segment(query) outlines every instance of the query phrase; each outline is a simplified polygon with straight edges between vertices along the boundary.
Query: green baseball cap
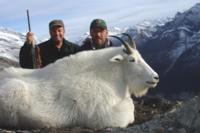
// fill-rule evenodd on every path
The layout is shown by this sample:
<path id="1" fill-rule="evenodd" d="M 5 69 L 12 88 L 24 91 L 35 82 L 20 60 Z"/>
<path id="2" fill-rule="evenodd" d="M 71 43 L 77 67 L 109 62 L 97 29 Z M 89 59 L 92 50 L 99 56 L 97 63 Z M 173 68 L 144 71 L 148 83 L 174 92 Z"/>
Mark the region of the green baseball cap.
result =
<path id="1" fill-rule="evenodd" d="M 95 19 L 91 22 L 90 29 L 97 28 L 107 29 L 107 26 L 105 21 L 101 19 Z"/>

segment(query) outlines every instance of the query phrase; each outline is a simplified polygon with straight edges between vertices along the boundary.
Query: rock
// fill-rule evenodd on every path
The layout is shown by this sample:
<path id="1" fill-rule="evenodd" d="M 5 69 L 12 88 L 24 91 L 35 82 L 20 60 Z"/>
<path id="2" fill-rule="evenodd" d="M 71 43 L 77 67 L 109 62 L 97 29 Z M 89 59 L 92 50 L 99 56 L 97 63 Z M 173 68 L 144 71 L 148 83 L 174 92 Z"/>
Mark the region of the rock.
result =
<path id="1" fill-rule="evenodd" d="M 165 133 L 165 132 L 164 128 L 158 128 L 154 129 L 153 133 Z"/>
<path id="2" fill-rule="evenodd" d="M 187 133 L 185 129 L 183 128 L 179 129 L 178 128 L 177 133 Z"/>

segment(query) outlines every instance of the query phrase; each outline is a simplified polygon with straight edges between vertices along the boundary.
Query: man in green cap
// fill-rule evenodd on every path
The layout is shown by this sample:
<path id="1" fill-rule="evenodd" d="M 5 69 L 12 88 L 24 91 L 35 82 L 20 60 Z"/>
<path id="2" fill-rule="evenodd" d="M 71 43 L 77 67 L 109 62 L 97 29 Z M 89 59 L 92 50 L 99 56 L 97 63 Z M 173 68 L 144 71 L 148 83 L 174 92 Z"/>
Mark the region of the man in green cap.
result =
<path id="1" fill-rule="evenodd" d="M 90 27 L 90 34 L 91 38 L 89 37 L 85 39 L 81 47 L 80 46 L 80 51 L 87 50 L 93 50 L 100 49 L 112 46 L 112 42 L 108 39 L 108 33 L 107 26 L 105 21 L 101 19 L 95 19 L 91 22 Z"/>

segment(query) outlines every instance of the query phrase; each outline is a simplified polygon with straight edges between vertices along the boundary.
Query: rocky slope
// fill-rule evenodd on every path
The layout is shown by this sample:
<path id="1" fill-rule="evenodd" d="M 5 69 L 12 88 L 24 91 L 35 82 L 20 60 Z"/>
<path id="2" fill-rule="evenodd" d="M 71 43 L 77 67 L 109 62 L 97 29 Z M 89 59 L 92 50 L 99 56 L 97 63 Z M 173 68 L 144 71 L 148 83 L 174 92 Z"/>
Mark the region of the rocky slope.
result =
<path id="1" fill-rule="evenodd" d="M 73 128 L 63 128 L 61 129 L 49 128 L 33 130 L 12 130 L 2 129 L 1 128 L 0 133 L 199 133 L 200 131 L 200 94 L 194 97 L 185 101 L 179 101 L 173 102 L 162 98 L 156 97 L 145 97 L 139 100 L 140 99 L 135 99 L 136 110 L 135 115 L 136 113 L 136 119 L 135 123 L 130 125 L 126 128 L 108 128 L 100 130 L 96 130 L 92 129 L 75 127 Z"/>

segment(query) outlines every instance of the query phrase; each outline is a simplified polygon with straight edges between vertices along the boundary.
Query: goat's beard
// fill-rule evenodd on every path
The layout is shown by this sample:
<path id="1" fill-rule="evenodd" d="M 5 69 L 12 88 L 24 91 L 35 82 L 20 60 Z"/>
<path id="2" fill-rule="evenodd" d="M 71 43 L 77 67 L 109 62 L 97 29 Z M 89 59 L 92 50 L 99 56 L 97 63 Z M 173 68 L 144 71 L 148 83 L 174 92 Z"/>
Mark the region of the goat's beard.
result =
<path id="1" fill-rule="evenodd" d="M 130 93 L 134 95 L 136 97 L 140 97 L 145 95 L 148 91 L 148 87 L 144 84 L 138 84 L 135 82 L 131 82 L 129 87 L 128 88 Z"/>

